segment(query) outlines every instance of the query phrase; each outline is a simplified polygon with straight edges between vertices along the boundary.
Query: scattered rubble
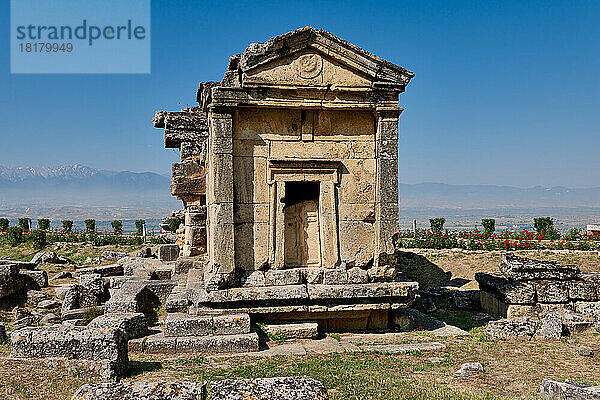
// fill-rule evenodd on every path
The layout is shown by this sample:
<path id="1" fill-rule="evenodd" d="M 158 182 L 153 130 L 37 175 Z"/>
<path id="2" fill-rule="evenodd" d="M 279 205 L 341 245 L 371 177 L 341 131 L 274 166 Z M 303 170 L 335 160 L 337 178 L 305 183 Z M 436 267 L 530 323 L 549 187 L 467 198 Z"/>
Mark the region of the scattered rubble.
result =
<path id="1" fill-rule="evenodd" d="M 543 379 L 540 385 L 540 397 L 545 399 L 564 400 L 600 400 L 600 386 L 592 386 L 580 385 L 575 382 L 567 380 L 563 383 L 546 379 Z"/>

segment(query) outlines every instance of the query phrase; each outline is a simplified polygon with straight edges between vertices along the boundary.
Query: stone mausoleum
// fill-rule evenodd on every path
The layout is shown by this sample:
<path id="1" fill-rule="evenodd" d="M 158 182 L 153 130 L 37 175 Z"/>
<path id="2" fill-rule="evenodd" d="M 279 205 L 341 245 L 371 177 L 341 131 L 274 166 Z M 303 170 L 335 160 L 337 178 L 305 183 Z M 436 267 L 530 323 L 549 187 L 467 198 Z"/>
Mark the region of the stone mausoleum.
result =
<path id="1" fill-rule="evenodd" d="M 403 281 L 398 271 L 392 237 L 398 230 L 398 119 L 403 110 L 398 104 L 398 97 L 415 74 L 324 31 L 306 27 L 275 37 L 264 43 L 252 43 L 243 53 L 231 56 L 224 77 L 220 82 L 201 82 L 197 91 L 198 106 L 175 112 L 156 112 L 154 126 L 164 129 L 165 148 L 179 148 L 182 161 L 173 165 L 171 192 L 185 203 L 185 224 L 180 230 L 181 258 L 192 260 L 187 285 L 188 295 L 198 313 L 220 310 L 237 310 L 282 319 L 346 319 L 363 326 L 378 327 L 387 323 L 390 310 L 408 306 L 416 294 L 416 283 Z"/>

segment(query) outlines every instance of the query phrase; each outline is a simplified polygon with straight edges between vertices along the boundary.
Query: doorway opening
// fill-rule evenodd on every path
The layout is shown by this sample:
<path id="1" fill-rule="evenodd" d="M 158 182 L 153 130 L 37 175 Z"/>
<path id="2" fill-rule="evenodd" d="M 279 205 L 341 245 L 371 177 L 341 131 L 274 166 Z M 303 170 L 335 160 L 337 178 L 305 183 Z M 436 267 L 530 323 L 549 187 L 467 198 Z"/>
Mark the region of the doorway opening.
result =
<path id="1" fill-rule="evenodd" d="M 321 261 L 319 215 L 319 192 L 320 186 L 319 182 L 305 181 L 297 182 L 291 181 L 285 183 L 284 208 L 284 222 L 285 226 L 284 237 L 284 266 L 289 267 L 321 267 Z"/>

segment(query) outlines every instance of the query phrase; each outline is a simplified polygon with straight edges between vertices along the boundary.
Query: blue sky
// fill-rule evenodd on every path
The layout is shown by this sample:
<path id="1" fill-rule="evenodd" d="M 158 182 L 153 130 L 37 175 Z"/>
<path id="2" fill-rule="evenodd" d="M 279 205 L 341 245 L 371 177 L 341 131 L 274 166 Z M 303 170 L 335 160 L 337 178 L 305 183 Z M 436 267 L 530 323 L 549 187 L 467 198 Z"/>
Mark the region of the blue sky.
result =
<path id="1" fill-rule="evenodd" d="M 417 74 L 399 100 L 406 109 L 400 121 L 400 181 L 410 183 L 429 181 L 456 184 L 496 184 L 520 186 L 554 186 L 583 187 L 600 186 L 600 78 L 600 1 L 438 1 L 248 2 L 152 1 L 151 74 L 139 75 L 49 75 L 11 75 L 9 53 L 10 2 L 3 0 L 0 13 L 4 39 L 0 41 L 0 69 L 1 165 L 50 165 L 79 162 L 96 168 L 167 173 L 178 154 L 163 148 L 161 132 L 150 125 L 154 110 L 176 110 L 194 103 L 198 81 L 222 79 L 229 55 L 243 51 L 247 45 L 307 25 L 329 31 Z"/>

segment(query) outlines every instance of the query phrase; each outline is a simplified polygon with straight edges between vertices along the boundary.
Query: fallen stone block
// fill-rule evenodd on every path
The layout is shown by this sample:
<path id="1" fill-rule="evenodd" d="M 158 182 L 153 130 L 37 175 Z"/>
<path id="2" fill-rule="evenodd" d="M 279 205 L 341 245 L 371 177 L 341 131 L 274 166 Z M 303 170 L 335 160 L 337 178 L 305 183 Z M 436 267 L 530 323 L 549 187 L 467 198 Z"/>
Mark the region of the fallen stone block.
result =
<path id="1" fill-rule="evenodd" d="M 183 313 L 187 312 L 191 303 L 190 296 L 191 295 L 190 290 L 181 288 L 179 287 L 175 287 L 170 294 L 169 294 L 165 303 L 165 308 L 168 313 L 174 313 L 183 312 Z"/>
<path id="2" fill-rule="evenodd" d="M 268 400 L 328 400 L 328 395 L 327 390 L 323 384 L 315 379 L 302 377 L 278 377 L 274 378 L 245 379 L 237 380 L 226 380 L 211 382 L 207 385 L 207 400 L 241 400 L 245 399 Z"/>
<path id="3" fill-rule="evenodd" d="M 0 343 L 3 343 L 7 342 L 8 338 L 6 333 L 6 329 L 4 325 L 5 324 L 0 323 Z"/>
<path id="4" fill-rule="evenodd" d="M 60 358 L 96 361 L 107 360 L 109 364 L 111 378 L 115 379 L 126 371 L 128 360 L 127 339 L 124 332 L 120 330 L 100 329 L 68 330 L 58 327 L 34 327 L 17 330 L 11 334 L 11 357 L 18 358 Z"/>
<path id="5" fill-rule="evenodd" d="M 71 400 L 136 400 L 140 399 L 167 400 L 242 400 L 250 399 L 259 400 L 328 400 L 327 390 L 320 382 L 310 378 L 298 377 L 284 377 L 282 378 L 266 378 L 235 380 L 228 380 L 209 382 L 138 382 L 116 383 L 89 383 L 81 386 L 73 396 Z"/>
<path id="6" fill-rule="evenodd" d="M 10 260 L 0 260 L 0 265 L 15 265 L 20 269 L 34 270 L 37 266 L 37 263 L 33 262 L 20 261 Z"/>
<path id="7" fill-rule="evenodd" d="M 25 281 L 23 276 L 19 274 L 19 268 L 16 264 L 12 263 L 13 264 L 0 264 L 0 298 L 2 298 L 17 292 L 21 290 L 25 285 Z"/>
<path id="8" fill-rule="evenodd" d="M 480 295 L 479 290 L 455 290 L 452 294 L 452 298 L 454 307 L 459 310 L 472 310 L 476 311 L 481 309 Z"/>
<path id="9" fill-rule="evenodd" d="M 561 265 L 554 261 L 542 261 L 518 257 L 511 253 L 503 253 L 499 267 L 500 271 L 508 278 L 515 281 L 542 280 L 570 280 L 579 278 L 581 275 L 579 268 L 573 265 Z"/>
<path id="10" fill-rule="evenodd" d="M 71 272 L 67 271 L 62 271 L 53 276 L 54 277 L 49 278 L 49 281 L 52 281 L 62 279 L 72 278 L 72 276 Z"/>
<path id="11" fill-rule="evenodd" d="M 132 351 L 137 351 L 149 354 L 164 354 L 187 353 L 212 354 L 257 352 L 259 349 L 259 339 L 257 333 L 253 333 L 236 335 L 208 336 L 167 337 L 162 334 L 151 335 L 141 339 L 136 339 L 129 341 L 129 349 Z"/>
<path id="12" fill-rule="evenodd" d="M 485 329 L 485 333 L 493 338 L 507 338 L 519 336 L 532 337 L 539 327 L 539 322 L 537 319 L 528 317 L 520 317 L 522 318 L 508 319 L 503 319 L 489 322 Z"/>
<path id="13" fill-rule="evenodd" d="M 124 252 L 113 251 L 107 250 L 108 251 L 104 251 L 101 253 L 101 257 L 103 260 L 112 261 L 117 261 L 122 258 L 127 256 L 128 254 Z"/>
<path id="14" fill-rule="evenodd" d="M 503 277 L 498 276 L 486 273 L 475 273 L 475 279 L 478 283 L 482 292 L 490 292 L 497 296 L 502 301 L 508 304 L 513 304 L 530 305 L 536 303 L 536 289 L 534 285 L 526 282 L 519 282 L 511 281 Z"/>
<path id="15" fill-rule="evenodd" d="M 29 287 L 37 289 L 47 287 L 48 285 L 48 276 L 46 271 L 34 270 L 21 270 L 20 273 L 21 275 L 25 276 L 25 284 Z"/>
<path id="16" fill-rule="evenodd" d="M 550 314 L 546 314 L 541 320 L 538 328 L 535 333 L 535 336 L 545 339 L 559 339 L 562 337 L 563 327 L 562 321 L 560 315 Z"/>
<path id="17" fill-rule="evenodd" d="M 159 248 L 158 257 L 159 255 L 159 260 L 164 261 L 176 261 L 179 256 L 179 252 L 180 250 L 178 245 L 174 244 L 164 244 L 166 245 L 161 245 Z"/>
<path id="18" fill-rule="evenodd" d="M 543 379 L 540 385 L 540 397 L 546 399 L 567 400 L 600 400 L 600 386 L 591 386 L 581 385 L 571 381 L 566 381 L 563 383 L 546 379 Z"/>
<path id="19" fill-rule="evenodd" d="M 148 331 L 148 326 L 146 318 L 143 313 L 125 313 L 123 314 L 105 314 L 97 317 L 90 322 L 87 327 L 90 329 L 119 329 L 125 332 L 127 339 L 139 338 L 147 335 Z"/>
<path id="20" fill-rule="evenodd" d="M 314 322 L 306 322 L 302 323 L 271 324 L 265 325 L 264 330 L 271 337 L 278 338 L 278 337 L 298 339 L 316 339 L 318 336 L 318 323 Z"/>
<path id="21" fill-rule="evenodd" d="M 51 299 L 47 300 L 44 300 L 40 301 L 37 305 L 38 308 L 42 309 L 46 309 L 48 310 L 58 308 L 62 305 L 58 302 L 54 300 L 49 300 Z"/>
<path id="22" fill-rule="evenodd" d="M 213 317 L 214 331 L 215 335 L 232 335 L 248 333 L 250 332 L 250 316 L 244 312 L 239 314 L 221 315 Z"/>
<path id="23" fill-rule="evenodd" d="M 169 314 L 165 321 L 165 326 L 164 335 L 167 337 L 190 336 L 204 336 L 213 334 L 213 320 L 212 316 L 200 316 L 185 314 Z"/>
<path id="24" fill-rule="evenodd" d="M 90 267 L 82 268 L 78 270 L 80 274 L 98 274 L 103 277 L 112 276 L 119 276 L 124 274 L 124 269 L 122 265 L 118 264 L 109 264 L 111 265 L 98 266 L 94 266 Z"/>

